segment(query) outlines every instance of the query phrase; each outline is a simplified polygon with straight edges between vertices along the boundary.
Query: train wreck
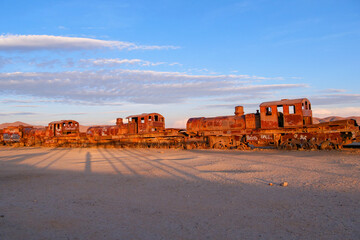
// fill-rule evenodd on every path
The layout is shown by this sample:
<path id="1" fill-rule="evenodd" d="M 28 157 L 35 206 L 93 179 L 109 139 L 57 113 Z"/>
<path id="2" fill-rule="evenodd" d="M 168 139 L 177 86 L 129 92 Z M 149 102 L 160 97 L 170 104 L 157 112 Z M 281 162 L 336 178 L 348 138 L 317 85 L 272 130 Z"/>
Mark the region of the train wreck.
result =
<path id="1" fill-rule="evenodd" d="M 309 149 L 338 149 L 347 144 L 360 141 L 360 129 L 356 121 L 352 119 L 313 124 L 311 104 L 307 98 L 300 99 L 284 99 L 277 101 L 260 103 L 260 109 L 255 113 L 245 113 L 243 106 L 236 106 L 234 115 L 205 118 L 206 117 L 190 118 L 185 129 L 165 128 L 165 117 L 158 113 L 146 113 L 128 116 L 125 123 L 122 118 L 116 119 L 116 125 L 98 126 L 89 127 L 86 133 L 80 132 L 78 122 L 74 120 L 65 120 L 50 122 L 46 128 L 38 129 L 31 127 L 8 127 L 0 131 L 0 143 L 8 145 L 31 146 L 55 146 L 78 147 L 104 146 L 125 147 L 164 148 L 199 149 L 213 148 L 218 149 L 237 149 L 244 150 L 256 147 L 269 147 L 288 150 Z"/>

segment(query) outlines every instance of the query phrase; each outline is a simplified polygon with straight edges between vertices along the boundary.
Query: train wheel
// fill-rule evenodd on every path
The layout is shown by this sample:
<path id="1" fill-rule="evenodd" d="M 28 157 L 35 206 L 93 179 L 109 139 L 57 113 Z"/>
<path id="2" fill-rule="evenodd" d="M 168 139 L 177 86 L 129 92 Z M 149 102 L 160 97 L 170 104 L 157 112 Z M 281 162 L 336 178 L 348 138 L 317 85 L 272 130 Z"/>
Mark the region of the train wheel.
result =
<path id="1" fill-rule="evenodd" d="M 324 142 L 320 145 L 320 149 L 323 150 L 330 150 L 337 149 L 337 145 L 334 143 L 330 141 L 326 141 Z"/>
<path id="2" fill-rule="evenodd" d="M 250 147 L 246 145 L 247 144 L 241 142 L 236 148 L 239 150 L 249 150 L 250 148 Z"/>
<path id="3" fill-rule="evenodd" d="M 159 148 L 159 144 L 157 143 L 152 143 L 151 146 L 151 148 Z"/>
<path id="4" fill-rule="evenodd" d="M 281 149 L 286 150 L 297 150 L 298 148 L 298 146 L 296 145 L 297 144 L 291 141 L 287 141 L 281 144 Z"/>
<path id="5" fill-rule="evenodd" d="M 184 147 L 183 148 L 183 143 L 179 142 L 175 142 L 177 143 L 174 143 L 173 148 L 178 149 L 183 149 Z"/>
<path id="6" fill-rule="evenodd" d="M 161 143 L 160 146 L 160 148 L 169 149 L 170 148 L 170 144 L 168 143 Z"/>
<path id="7" fill-rule="evenodd" d="M 192 149 L 196 149 L 197 147 L 197 143 L 195 142 L 191 142 L 193 143 L 187 143 L 186 145 L 186 149 L 191 150 Z"/>
<path id="8" fill-rule="evenodd" d="M 218 142 L 214 144 L 213 147 L 215 149 L 225 149 L 225 145 L 221 142 Z"/>
<path id="9" fill-rule="evenodd" d="M 301 148 L 305 150 L 313 150 L 318 148 L 317 145 L 310 141 L 308 142 L 306 142 L 301 145 Z"/>

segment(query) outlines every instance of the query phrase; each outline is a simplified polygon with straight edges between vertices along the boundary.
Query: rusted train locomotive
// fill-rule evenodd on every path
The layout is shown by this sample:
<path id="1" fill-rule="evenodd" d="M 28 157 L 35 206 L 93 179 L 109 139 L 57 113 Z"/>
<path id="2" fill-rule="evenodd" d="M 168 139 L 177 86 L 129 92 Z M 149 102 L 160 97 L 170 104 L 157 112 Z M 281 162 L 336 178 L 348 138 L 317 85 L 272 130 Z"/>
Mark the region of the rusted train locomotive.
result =
<path id="1" fill-rule="evenodd" d="M 43 131 L 45 131 L 45 129 L 37 129 L 31 126 L 10 126 L 1 130 L 0 131 L 0 142 L 9 145 L 16 144 L 24 146 L 31 146 L 36 144 L 40 145 L 43 138 L 42 130 Z"/>
<path id="2" fill-rule="evenodd" d="M 355 120 L 344 120 L 317 124 L 313 124 L 311 104 L 307 98 L 299 99 L 283 99 L 279 101 L 260 103 L 260 112 L 245 114 L 242 106 L 235 107 L 235 114 L 231 116 L 189 118 L 186 129 L 165 128 L 165 118 L 159 113 L 150 113 L 128 116 L 124 122 L 122 118 L 118 118 L 114 126 L 95 126 L 88 128 L 87 133 L 81 133 L 79 129 L 79 123 L 73 120 L 66 120 L 51 122 L 46 128 L 38 129 L 23 126 L 3 129 L 1 141 L 5 143 L 18 143 L 29 146 L 33 145 L 54 146 L 105 146 L 109 145 L 123 147 L 155 147 L 192 149 L 197 148 L 238 149 L 249 149 L 253 147 L 271 147 L 283 149 L 336 149 L 353 142 L 360 141 L 360 129 Z"/>
<path id="3" fill-rule="evenodd" d="M 139 115 L 133 115 L 126 118 L 127 123 L 124 123 L 123 118 L 117 118 L 115 126 L 102 126 L 90 127 L 87 131 L 87 136 L 90 145 L 95 145 L 110 144 L 118 146 L 141 147 L 182 147 L 184 142 L 184 137 L 183 130 L 172 128 L 165 128 L 165 119 L 160 113 L 144 113 Z"/>
<path id="4" fill-rule="evenodd" d="M 310 101 L 305 97 L 300 99 L 282 99 L 281 101 L 265 102 L 260 104 L 260 112 L 255 113 L 245 114 L 242 106 L 235 107 L 235 115 L 231 116 L 208 118 L 192 118 L 187 121 L 187 133 L 195 139 L 193 143 L 194 147 L 200 144 L 214 148 L 236 148 L 245 149 L 250 146 L 259 147 L 270 146 L 282 149 L 333 149 L 340 148 L 344 145 L 360 140 L 360 130 L 355 120 L 345 120 L 329 122 L 317 124 L 313 124 L 311 105 Z"/>

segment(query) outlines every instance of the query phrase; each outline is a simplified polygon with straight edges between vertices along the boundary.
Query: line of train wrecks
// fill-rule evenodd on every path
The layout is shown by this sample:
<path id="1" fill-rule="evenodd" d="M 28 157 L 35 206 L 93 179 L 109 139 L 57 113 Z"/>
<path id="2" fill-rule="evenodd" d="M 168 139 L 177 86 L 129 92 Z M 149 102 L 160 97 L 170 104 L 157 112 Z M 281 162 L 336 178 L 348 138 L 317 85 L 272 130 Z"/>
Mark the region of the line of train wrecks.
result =
<path id="1" fill-rule="evenodd" d="M 104 146 L 127 147 L 196 149 L 206 148 L 225 149 L 239 149 L 244 150 L 256 147 L 271 147 L 290 150 L 301 149 L 338 149 L 347 144 L 360 141 L 360 129 L 355 120 L 351 119 L 313 124 L 311 104 L 307 98 L 299 99 L 283 99 L 279 101 L 260 103 L 260 112 L 245 114 L 242 106 L 235 107 L 235 114 L 231 116 L 189 118 L 186 129 L 165 128 L 165 120 L 163 116 L 157 113 L 150 113 L 128 116 L 126 124 L 122 118 L 117 118 L 115 126 L 90 126 L 86 132 L 80 132 L 78 122 L 73 120 L 66 120 L 50 122 L 46 128 L 38 128 L 21 126 L 15 127 L 8 127 L 0 131 L 0 143 L 8 145 L 26 146 L 77 147 Z"/>

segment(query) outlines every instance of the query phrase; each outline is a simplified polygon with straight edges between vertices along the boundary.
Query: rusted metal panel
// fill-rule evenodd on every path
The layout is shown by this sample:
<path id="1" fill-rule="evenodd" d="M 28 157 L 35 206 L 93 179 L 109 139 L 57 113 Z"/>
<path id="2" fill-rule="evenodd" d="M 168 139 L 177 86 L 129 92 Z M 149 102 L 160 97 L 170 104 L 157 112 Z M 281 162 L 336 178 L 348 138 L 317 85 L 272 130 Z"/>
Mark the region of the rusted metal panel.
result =
<path id="1" fill-rule="evenodd" d="M 73 120 L 62 120 L 60 121 L 54 121 L 49 123 L 48 125 L 47 132 L 47 136 L 50 137 L 55 137 L 68 136 L 73 135 L 71 136 L 79 135 L 79 124 L 77 121 Z"/>
<path id="2" fill-rule="evenodd" d="M 23 135 L 22 129 L 24 128 L 22 126 L 16 127 L 18 126 L 10 126 L 4 129 L 3 130 L 3 140 L 5 143 L 16 142 L 20 142 L 21 139 Z"/>
<path id="3" fill-rule="evenodd" d="M 241 116 L 225 116 L 221 117 L 203 118 L 192 118 L 188 120 L 187 125 L 187 130 L 192 132 L 207 131 L 220 131 L 225 132 L 230 130 L 233 129 L 233 130 L 238 129 L 245 129 L 245 116 L 243 115 Z"/>
<path id="4" fill-rule="evenodd" d="M 261 106 L 260 109 L 261 127 L 261 128 L 266 129 L 274 129 L 279 127 L 278 124 L 277 108 L 276 105 L 274 106 Z"/>
<path id="5" fill-rule="evenodd" d="M 305 98 L 300 99 L 296 99 L 290 100 L 286 99 L 279 101 L 260 103 L 261 122 L 261 128 L 266 129 L 273 129 L 285 127 L 299 127 L 312 124 L 312 114 L 310 101 Z"/>
<path id="6" fill-rule="evenodd" d="M 260 107 L 276 106 L 281 105 L 292 105 L 302 103 L 306 101 L 310 103 L 310 101 L 306 98 L 301 98 L 299 99 L 283 99 L 279 101 L 276 101 L 264 102 L 260 104 Z"/>
<path id="7" fill-rule="evenodd" d="M 246 114 L 245 117 L 246 124 L 245 125 L 247 129 L 255 129 L 257 127 L 256 122 L 256 118 L 255 114 Z"/>
<path id="8" fill-rule="evenodd" d="M 265 146 L 274 145 L 275 143 L 275 141 L 274 134 L 250 134 L 246 135 L 246 141 L 252 145 L 257 146 Z"/>
<path id="9" fill-rule="evenodd" d="M 303 123 L 303 119 L 302 115 L 295 114 L 289 115 L 285 115 L 284 113 L 284 127 L 300 127 L 304 125 Z"/>
<path id="10" fill-rule="evenodd" d="M 260 107 L 261 121 L 261 128 L 264 129 L 274 129 L 276 128 L 283 127 L 283 125 L 281 126 L 279 124 L 279 117 L 277 109 L 277 107 L 276 105 L 274 106 Z"/>
<path id="11" fill-rule="evenodd" d="M 129 133 L 132 134 L 140 134 L 153 132 L 162 131 L 165 129 L 165 119 L 161 114 L 157 113 L 142 113 L 144 114 L 136 115 L 132 115 L 127 117 L 128 121 L 128 125 Z"/>

